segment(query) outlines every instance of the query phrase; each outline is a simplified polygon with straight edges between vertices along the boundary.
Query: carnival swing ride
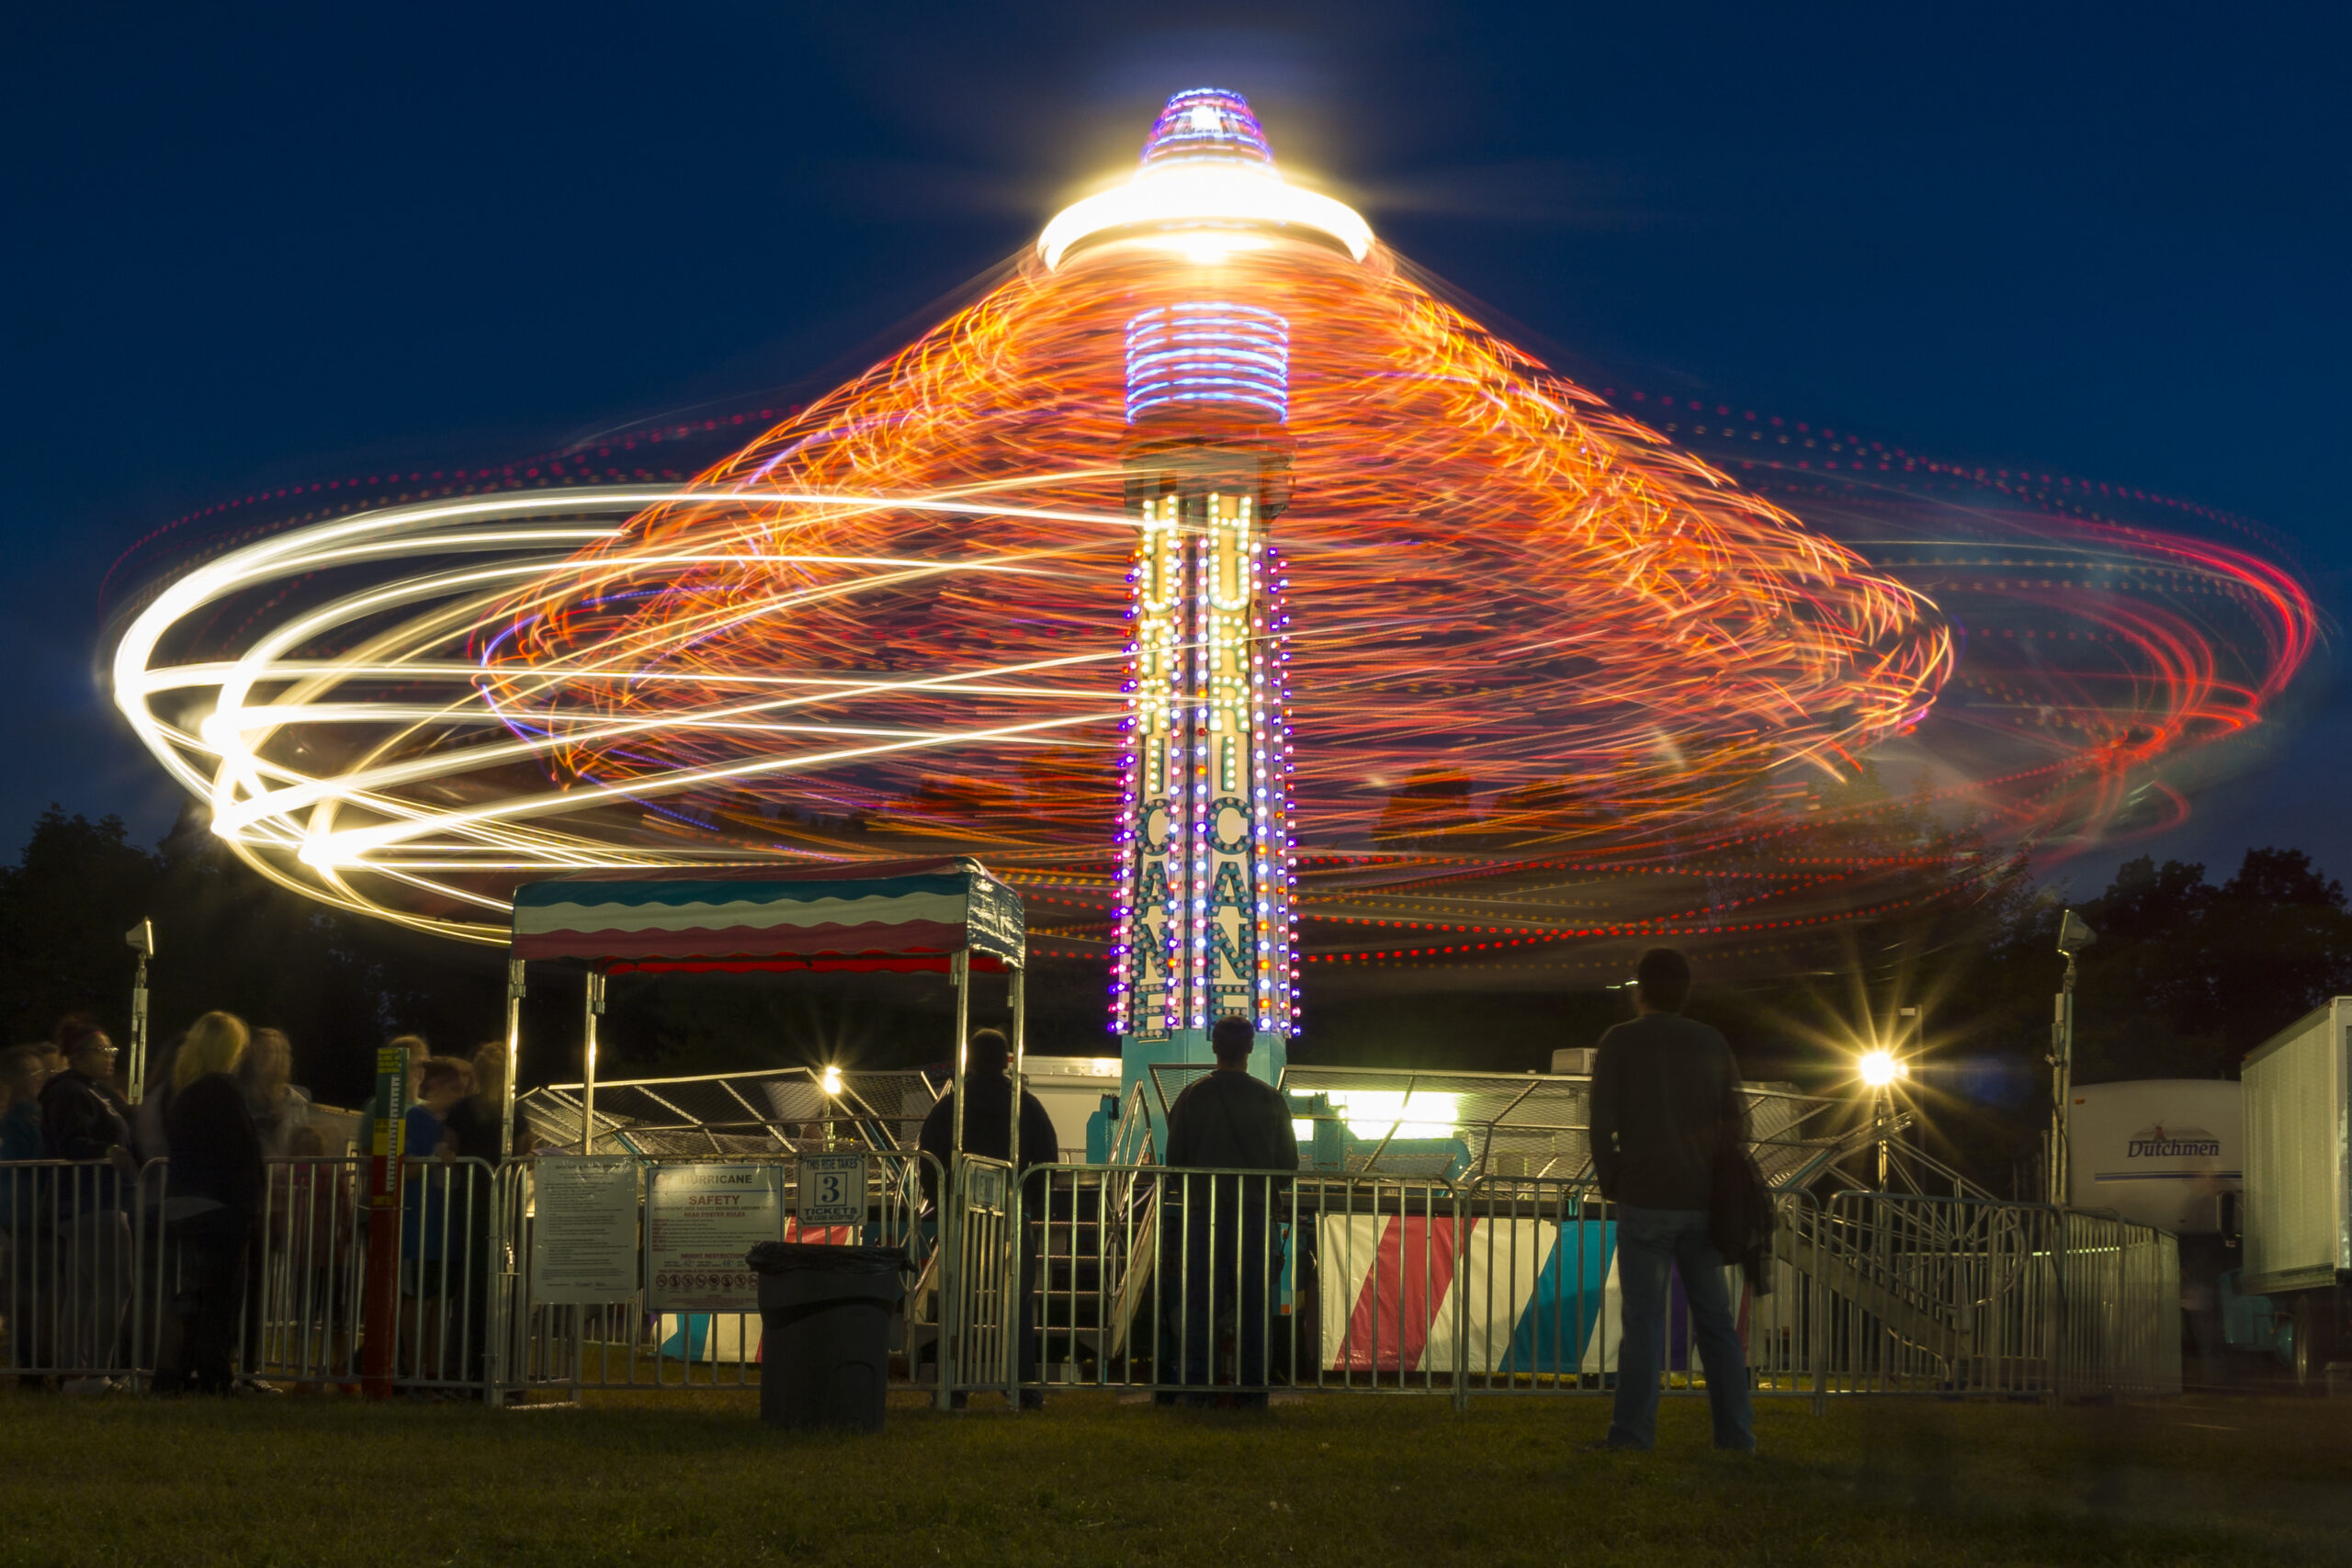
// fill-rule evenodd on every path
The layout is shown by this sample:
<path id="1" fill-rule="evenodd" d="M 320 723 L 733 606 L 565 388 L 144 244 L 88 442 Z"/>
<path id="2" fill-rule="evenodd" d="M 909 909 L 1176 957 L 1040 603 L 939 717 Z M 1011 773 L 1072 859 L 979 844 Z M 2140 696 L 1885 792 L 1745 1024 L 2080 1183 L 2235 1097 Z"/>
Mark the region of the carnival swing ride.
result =
<path id="1" fill-rule="evenodd" d="M 872 862 L 970 853 L 1023 891 L 1037 953 L 1106 965 L 1114 1032 L 1191 1036 L 1232 1010 L 1286 1035 L 1303 971 L 1470 966 L 1493 982 L 1576 967 L 1632 941 L 1678 940 L 1749 954 L 1914 902 L 1968 898 L 2012 858 L 2161 823 L 2276 716 L 2317 635 L 2311 598 L 2256 525 L 2109 483 L 1961 466 L 1701 398 L 1582 387 L 1482 328 L 1337 200 L 1287 178 L 1242 97 L 1205 88 L 1170 98 L 1131 175 L 1065 209 L 979 298 L 882 364 L 803 408 L 653 423 L 505 468 L 404 472 L 243 498 L 164 531 L 120 567 L 112 684 L 120 710 L 235 852 L 268 876 L 328 904 L 463 939 L 503 942 L 514 885 L 581 869 Z"/>

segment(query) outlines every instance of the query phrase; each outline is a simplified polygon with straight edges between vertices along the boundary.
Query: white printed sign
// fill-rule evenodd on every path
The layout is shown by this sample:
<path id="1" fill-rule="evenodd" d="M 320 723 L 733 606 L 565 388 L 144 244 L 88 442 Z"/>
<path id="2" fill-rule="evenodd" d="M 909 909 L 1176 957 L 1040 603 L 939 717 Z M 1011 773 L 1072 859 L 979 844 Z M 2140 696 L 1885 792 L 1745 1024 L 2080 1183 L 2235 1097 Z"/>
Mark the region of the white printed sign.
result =
<path id="1" fill-rule="evenodd" d="M 867 1169 L 865 1156 L 855 1153 L 803 1156 L 797 1164 L 797 1218 L 802 1229 L 822 1226 L 863 1225 L 866 1216 Z"/>
<path id="2" fill-rule="evenodd" d="M 784 1213 L 779 1169 L 772 1164 L 717 1164 L 662 1167 L 653 1171 L 647 1201 L 647 1271 L 650 1310 L 660 1313 L 757 1312 L 757 1277 L 747 1268 L 746 1254 L 757 1243 L 784 1239 Z"/>
<path id="3" fill-rule="evenodd" d="M 531 1238 L 532 1292 L 537 1301 L 563 1303 L 607 1303 L 634 1298 L 639 1289 L 639 1203 L 637 1161 L 628 1156 L 545 1156 L 535 1161 Z"/>

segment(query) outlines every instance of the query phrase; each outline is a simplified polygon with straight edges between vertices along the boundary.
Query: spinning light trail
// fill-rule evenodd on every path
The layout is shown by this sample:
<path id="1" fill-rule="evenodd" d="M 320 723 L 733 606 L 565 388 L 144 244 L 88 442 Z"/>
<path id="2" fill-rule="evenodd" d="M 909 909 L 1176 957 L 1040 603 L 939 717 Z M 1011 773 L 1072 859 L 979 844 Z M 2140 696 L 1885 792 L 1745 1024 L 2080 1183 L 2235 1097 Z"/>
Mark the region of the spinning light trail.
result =
<path id="1" fill-rule="evenodd" d="M 1133 182 L 1064 212 L 996 288 L 891 360 L 675 482 L 583 483 L 576 452 L 559 489 L 468 494 L 457 483 L 239 542 L 155 583 L 116 645 L 115 694 L 144 740 L 256 866 L 326 901 L 462 937 L 503 941 L 505 892 L 523 876 L 590 866 L 975 853 L 1022 883 L 1055 951 L 1120 964 L 1114 1027 L 1184 1029 L 1238 1000 L 1278 1033 L 1295 963 L 1557 963 L 1597 937 L 1767 942 L 1976 874 L 1859 833 L 1823 834 L 1885 810 L 1871 770 L 1937 809 L 1975 811 L 2004 844 L 2056 842 L 2162 818 L 2211 745 L 2267 721 L 2312 648 L 2317 619 L 2301 588 L 2261 552 L 2145 524 L 2128 506 L 2040 502 L 1966 472 L 1729 413 L 1639 423 L 1500 342 L 1431 293 L 1350 210 L 1285 182 L 1239 99 L 1205 92 L 1171 99 Z"/>

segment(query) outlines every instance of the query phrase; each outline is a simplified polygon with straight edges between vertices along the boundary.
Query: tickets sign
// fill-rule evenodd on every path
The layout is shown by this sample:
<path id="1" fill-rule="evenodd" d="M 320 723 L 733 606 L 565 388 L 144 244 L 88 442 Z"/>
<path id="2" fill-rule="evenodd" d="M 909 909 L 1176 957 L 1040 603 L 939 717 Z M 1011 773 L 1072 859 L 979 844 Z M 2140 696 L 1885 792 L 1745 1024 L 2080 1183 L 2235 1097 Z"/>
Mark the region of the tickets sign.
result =
<path id="1" fill-rule="evenodd" d="M 797 1224 L 803 1229 L 863 1224 L 866 1217 L 867 1168 L 864 1155 L 853 1154 L 804 1155 L 799 1161 L 796 1193 Z"/>

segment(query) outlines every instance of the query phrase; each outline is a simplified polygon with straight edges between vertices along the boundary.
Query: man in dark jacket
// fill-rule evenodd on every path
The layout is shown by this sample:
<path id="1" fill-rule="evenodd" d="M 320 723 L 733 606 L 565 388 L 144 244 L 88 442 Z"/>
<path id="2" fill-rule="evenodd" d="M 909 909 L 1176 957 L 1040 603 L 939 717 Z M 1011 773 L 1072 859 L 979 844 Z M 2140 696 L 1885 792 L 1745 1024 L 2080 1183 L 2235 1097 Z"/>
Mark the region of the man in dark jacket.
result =
<path id="1" fill-rule="evenodd" d="M 962 1145 L 965 1153 L 1010 1160 L 1012 1083 L 1008 1075 L 1010 1045 L 1002 1032 L 986 1028 L 973 1033 L 967 1049 L 965 1083 L 967 1098 Z M 1020 1158 L 1012 1162 L 1023 1168 L 1054 1163 L 1059 1158 L 1058 1136 L 1050 1116 L 1035 1096 L 1023 1089 L 1020 1112 Z M 938 1170 L 949 1168 L 954 1134 L 955 1094 L 952 1089 L 933 1105 L 921 1130 L 919 1146 L 938 1162 Z M 936 1173 L 927 1162 L 921 1172 L 926 1197 L 936 1201 Z"/>
<path id="2" fill-rule="evenodd" d="M 1727 1127 L 1745 1128 L 1741 1077 L 1727 1043 L 1719 1031 L 1679 1016 L 1691 987 L 1690 964 L 1680 953 L 1661 947 L 1645 953 L 1638 963 L 1635 1020 L 1611 1028 L 1600 1040 L 1592 1078 L 1590 1127 L 1593 1164 L 1603 1195 L 1616 1206 L 1618 1269 L 1623 1303 L 1613 1422 L 1597 1449 L 1645 1450 L 1653 1447 L 1670 1271 L 1679 1269 L 1705 1371 L 1716 1448 L 1751 1451 L 1755 1445 L 1744 1353 L 1734 1325 L 1723 1259 L 1709 1236 L 1713 1154 Z"/>
<path id="3" fill-rule="evenodd" d="M 1009 1042 L 1001 1032 L 985 1028 L 971 1035 L 966 1052 L 963 1153 L 999 1159 L 1011 1158 L 1012 1110 Z M 1019 1378 L 1023 1384 L 1035 1384 L 1038 1373 L 1037 1290 L 1041 1265 L 1030 1222 L 1040 1219 L 1047 1195 L 1042 1172 L 1023 1184 L 1024 1223 L 1020 1239 L 1022 1326 L 1018 1343 Z M 920 1148 L 938 1163 L 921 1162 L 921 1178 L 926 1197 L 938 1203 L 938 1174 L 953 1169 L 956 1095 L 952 1089 L 934 1103 L 925 1120 L 919 1138 Z M 1023 1089 L 1020 1100 L 1019 1158 L 1011 1161 L 1023 1170 L 1057 1162 L 1060 1152 L 1057 1134 L 1050 1116 L 1035 1096 Z M 1042 1391 L 1029 1386 L 1020 1396 L 1024 1408 L 1042 1404 Z M 956 1393 L 953 1404 L 962 1408 L 967 1395 Z"/>
<path id="4" fill-rule="evenodd" d="M 58 1315 L 61 1360 L 79 1372 L 60 1385 L 70 1392 L 93 1393 L 113 1386 L 122 1329 L 133 1288 L 131 1228 L 128 1211 L 138 1165 L 131 1151 L 128 1109 L 110 1085 L 119 1050 L 101 1028 L 83 1015 L 71 1015 L 57 1030 L 67 1069 L 48 1079 L 39 1095 L 49 1158 L 76 1163 L 54 1174 L 54 1193 L 44 1196 L 61 1227 L 53 1244 L 64 1280 L 65 1304 Z"/>
<path id="5" fill-rule="evenodd" d="M 1246 1408 L 1265 1407 L 1269 1295 L 1283 1269 L 1281 1232 L 1288 1184 L 1258 1176 L 1185 1176 L 1163 1199 L 1162 1235 L 1182 1245 L 1161 1247 L 1160 1382 L 1213 1383 L 1218 1330 L 1230 1330 L 1238 1355 L 1237 1402 Z M 1299 1159 L 1291 1112 L 1280 1091 L 1249 1074 L 1256 1031 L 1249 1019 L 1229 1015 L 1211 1031 L 1217 1068 L 1186 1087 L 1169 1111 L 1167 1165 L 1185 1170 L 1296 1172 Z M 1188 1404 L 1207 1404 L 1206 1394 L 1186 1394 Z M 1173 1404 L 1175 1393 L 1163 1390 L 1158 1401 Z"/>
<path id="6" fill-rule="evenodd" d="M 120 1207 L 115 1177 L 136 1171 L 137 1163 L 130 1148 L 129 1111 L 111 1082 L 119 1051 L 104 1031 L 76 1019 L 61 1025 L 66 1069 L 49 1078 L 40 1089 L 40 1101 L 50 1158 L 91 1163 L 94 1168 L 76 1185 L 84 1190 L 80 1206 Z M 108 1168 L 101 1173 L 94 1168 L 101 1160 Z"/>

